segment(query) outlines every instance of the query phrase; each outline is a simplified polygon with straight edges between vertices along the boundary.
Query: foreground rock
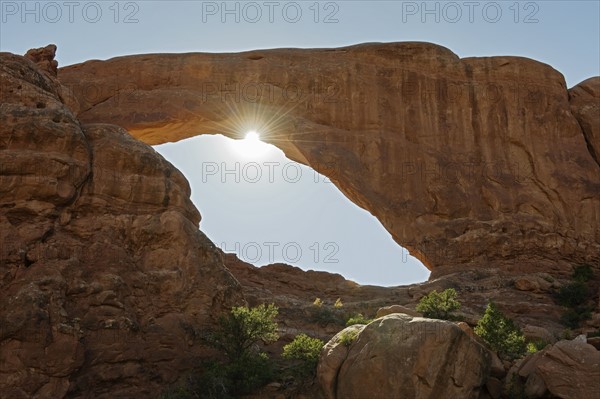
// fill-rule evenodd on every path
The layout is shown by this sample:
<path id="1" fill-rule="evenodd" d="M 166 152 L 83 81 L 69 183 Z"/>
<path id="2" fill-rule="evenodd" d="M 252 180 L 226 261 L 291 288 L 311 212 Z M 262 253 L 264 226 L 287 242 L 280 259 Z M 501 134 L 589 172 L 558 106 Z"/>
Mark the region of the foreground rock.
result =
<path id="1" fill-rule="evenodd" d="M 220 253 L 198 229 L 200 215 L 189 199 L 190 189 L 184 176 L 150 147 L 134 139 L 120 127 L 109 125 L 82 125 L 63 102 L 65 92 L 53 75 L 55 47 L 29 53 L 29 58 L 40 63 L 41 68 L 26 58 L 4 53 L 0 54 L 0 276 L 0 396 L 13 399 L 32 398 L 92 397 L 97 398 L 152 397 L 207 355 L 207 349 L 197 340 L 197 331 L 212 325 L 220 312 L 241 300 L 238 284 L 224 267 Z"/>
<path id="2" fill-rule="evenodd" d="M 598 78 L 590 79 L 568 93 L 563 75 L 546 64 L 520 57 L 461 58 L 447 49 L 430 43 L 372 43 L 336 49 L 300 50 L 264 50 L 235 54 L 158 54 L 121 57 L 105 61 L 91 61 L 58 70 L 60 80 L 73 90 L 82 121 L 112 123 L 126 128 L 133 136 L 151 144 L 175 141 L 206 132 L 216 132 L 238 138 L 246 132 L 239 131 L 239 121 L 262 133 L 263 139 L 281 148 L 290 158 L 306 164 L 330 177 L 347 197 L 376 216 L 396 240 L 432 270 L 432 278 L 460 270 L 494 267 L 516 273 L 548 272 L 554 274 L 570 269 L 571 264 L 587 262 L 597 267 L 600 260 L 600 167 L 597 161 L 598 143 Z"/>
<path id="3" fill-rule="evenodd" d="M 507 391 L 515 392 L 519 390 L 525 393 L 526 397 L 533 399 L 550 397 L 565 398 L 600 398 L 600 352 L 593 346 L 585 342 L 585 337 L 581 336 L 571 341 L 559 341 L 554 345 L 532 355 L 516 366 L 509 374 L 507 380 Z"/>
<path id="4" fill-rule="evenodd" d="M 340 332 L 325 346 L 321 354 L 317 374 L 325 395 L 329 399 L 371 398 L 375 399 L 402 398 L 428 399 L 441 398 L 477 398 L 489 375 L 491 359 L 489 351 L 451 322 L 413 317 L 402 314 L 391 314 L 372 322 L 363 328 L 354 326 Z M 347 348 L 343 343 L 343 337 L 353 331 L 357 336 Z"/>

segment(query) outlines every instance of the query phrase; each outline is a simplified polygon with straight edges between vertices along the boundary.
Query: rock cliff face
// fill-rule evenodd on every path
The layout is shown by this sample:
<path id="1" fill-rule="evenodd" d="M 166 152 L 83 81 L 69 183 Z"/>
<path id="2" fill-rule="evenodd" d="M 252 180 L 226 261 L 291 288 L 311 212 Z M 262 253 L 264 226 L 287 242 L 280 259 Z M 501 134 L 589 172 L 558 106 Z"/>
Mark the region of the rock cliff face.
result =
<path id="1" fill-rule="evenodd" d="M 575 262 L 600 262 L 600 172 L 598 161 L 598 77 L 589 80 L 568 91 L 562 75 L 546 64 L 519 57 L 460 58 L 447 49 L 428 43 L 363 44 L 346 48 L 314 50 L 268 50 L 234 54 L 158 54 L 121 57 L 105 61 L 91 61 L 58 70 L 60 80 L 71 89 L 77 104 L 72 105 L 81 121 L 118 124 L 145 143 L 154 144 L 175 141 L 203 133 L 220 133 L 236 138 L 251 128 L 260 131 L 264 140 L 281 148 L 288 156 L 329 176 L 351 200 L 373 213 L 400 243 L 432 270 L 432 278 L 460 269 L 499 266 L 505 270 L 560 271 Z"/>
<path id="2" fill-rule="evenodd" d="M 134 139 L 123 128 L 106 124 L 82 124 L 64 103 L 72 100 L 53 75 L 55 46 L 29 53 L 28 58 L 0 52 L 0 391 L 5 398 L 120 397 L 151 397 L 208 353 L 195 337 L 198 330 L 212 325 L 221 310 L 241 300 L 239 285 L 224 267 L 220 252 L 198 229 L 200 215 L 189 199 L 190 189 L 184 176 L 150 147 Z"/>

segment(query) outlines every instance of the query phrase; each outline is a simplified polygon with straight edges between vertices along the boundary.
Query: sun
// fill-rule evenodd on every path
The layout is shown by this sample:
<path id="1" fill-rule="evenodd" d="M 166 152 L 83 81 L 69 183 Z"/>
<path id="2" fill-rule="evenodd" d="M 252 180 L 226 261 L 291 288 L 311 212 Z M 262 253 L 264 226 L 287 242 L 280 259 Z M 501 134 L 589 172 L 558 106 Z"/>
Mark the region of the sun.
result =
<path id="1" fill-rule="evenodd" d="M 245 157 L 250 157 L 254 158 L 259 157 L 265 154 L 271 147 L 267 144 L 260 140 L 260 135 L 257 131 L 251 130 L 246 133 L 244 139 L 235 141 L 234 146 L 238 153 Z"/>

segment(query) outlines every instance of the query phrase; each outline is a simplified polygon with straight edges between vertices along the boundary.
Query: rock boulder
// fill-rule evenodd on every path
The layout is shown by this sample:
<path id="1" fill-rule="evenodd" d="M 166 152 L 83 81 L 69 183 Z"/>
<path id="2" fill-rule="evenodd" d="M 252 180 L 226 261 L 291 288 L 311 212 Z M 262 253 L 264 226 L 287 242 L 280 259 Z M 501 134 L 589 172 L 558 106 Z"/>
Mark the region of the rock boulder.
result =
<path id="1" fill-rule="evenodd" d="M 451 322 L 414 317 L 403 314 L 392 314 L 378 319 L 365 326 L 347 328 L 339 333 L 326 345 L 321 354 L 318 369 L 318 377 L 327 398 L 332 399 L 372 398 L 377 399 L 400 398 L 431 399 L 444 397 L 469 398 L 478 398 L 481 389 L 487 381 L 490 370 L 490 352 Z M 356 337 L 346 349 L 341 345 L 342 337 L 352 332 L 357 333 Z"/>

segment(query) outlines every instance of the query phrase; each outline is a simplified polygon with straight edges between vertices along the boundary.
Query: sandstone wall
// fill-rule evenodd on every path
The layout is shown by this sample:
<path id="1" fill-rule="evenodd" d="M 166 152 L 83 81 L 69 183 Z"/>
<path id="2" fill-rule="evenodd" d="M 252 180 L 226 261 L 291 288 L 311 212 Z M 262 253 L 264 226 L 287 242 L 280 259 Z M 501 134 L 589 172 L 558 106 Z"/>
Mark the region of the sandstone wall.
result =
<path id="1" fill-rule="evenodd" d="M 90 61 L 58 70 L 60 79 L 75 95 L 71 105 L 82 121 L 112 123 L 127 129 L 132 135 L 149 144 L 176 141 L 204 133 L 218 133 L 237 138 L 250 129 L 260 130 L 263 139 L 281 148 L 291 158 L 308 165 L 330 177 L 350 199 L 376 216 L 399 244 L 406 247 L 433 271 L 432 278 L 458 269 L 495 265 L 516 271 L 565 271 L 572 263 L 587 262 L 597 265 L 600 260 L 600 170 L 597 158 L 599 78 L 590 79 L 568 92 L 563 76 L 547 64 L 520 57 L 460 58 L 444 47 L 425 43 L 361 44 L 345 48 L 311 50 L 283 49 L 230 54 L 153 54 L 121 57 L 105 61 Z"/>
<path id="2" fill-rule="evenodd" d="M 239 285 L 224 267 L 220 251 L 197 229 L 201 217 L 190 200 L 190 188 L 184 176 L 150 147 L 134 139 L 120 127 L 106 124 L 82 124 L 63 102 L 67 95 L 52 74 L 53 47 L 49 47 L 39 60 L 42 69 L 27 58 L 0 52 L 0 390 L 2 398 L 123 397 L 152 397 L 207 355 L 207 349 L 199 343 L 198 334 L 203 328 L 211 327 L 222 310 L 241 301 Z"/>

